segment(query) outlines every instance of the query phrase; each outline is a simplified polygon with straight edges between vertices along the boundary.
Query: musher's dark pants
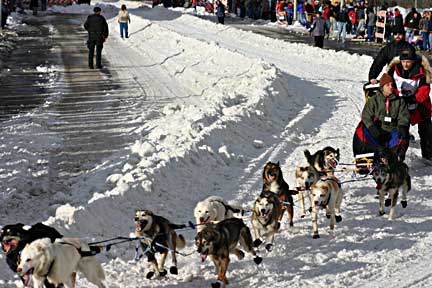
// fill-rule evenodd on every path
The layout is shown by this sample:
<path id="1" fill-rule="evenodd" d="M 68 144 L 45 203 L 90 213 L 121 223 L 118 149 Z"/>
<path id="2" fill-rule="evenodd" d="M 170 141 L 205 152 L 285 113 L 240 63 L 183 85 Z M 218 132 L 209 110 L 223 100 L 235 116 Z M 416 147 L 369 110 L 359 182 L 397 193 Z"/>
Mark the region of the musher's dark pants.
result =
<path id="1" fill-rule="evenodd" d="M 92 68 L 94 63 L 93 61 L 95 49 L 96 47 L 96 66 L 97 68 L 101 68 L 102 64 L 101 63 L 101 57 L 103 46 L 103 44 L 101 40 L 88 40 L 87 44 L 88 46 L 89 51 L 88 60 L 89 67 Z"/>
<path id="2" fill-rule="evenodd" d="M 432 160 L 432 123 L 430 118 L 422 122 L 418 123 L 418 131 L 420 138 L 420 142 L 422 157 L 427 159 Z"/>

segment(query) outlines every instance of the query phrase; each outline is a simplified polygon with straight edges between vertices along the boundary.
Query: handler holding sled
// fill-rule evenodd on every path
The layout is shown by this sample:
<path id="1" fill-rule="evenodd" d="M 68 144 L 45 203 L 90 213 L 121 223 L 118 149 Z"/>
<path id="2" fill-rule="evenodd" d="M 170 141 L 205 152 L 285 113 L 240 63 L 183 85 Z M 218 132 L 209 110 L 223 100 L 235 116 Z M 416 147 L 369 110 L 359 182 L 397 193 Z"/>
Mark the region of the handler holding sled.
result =
<path id="1" fill-rule="evenodd" d="M 387 73 L 395 79 L 396 88 L 395 93 L 403 99 L 404 99 L 408 107 L 410 114 L 410 122 L 412 126 L 418 124 L 418 131 L 420 138 L 420 142 L 422 158 L 428 160 L 432 160 L 432 135 L 431 108 L 432 110 L 431 100 L 429 95 L 431 90 L 430 86 L 431 78 L 431 70 L 429 62 L 427 58 L 421 55 L 417 55 L 415 49 L 413 48 L 402 51 L 399 58 L 396 57 L 389 65 Z"/>
<path id="2" fill-rule="evenodd" d="M 356 129 L 353 141 L 353 147 L 354 155 L 369 153 L 374 153 L 384 148 L 389 148 L 398 156 L 399 161 L 403 161 L 409 144 L 409 133 L 410 115 L 405 101 L 400 97 L 395 94 L 393 86 L 394 82 L 393 78 L 387 74 L 383 74 L 380 81 L 380 91 L 373 97 L 366 102 L 362 114 L 361 121 Z"/>
<path id="3" fill-rule="evenodd" d="M 377 79 L 382 70 L 384 66 L 389 64 L 393 59 L 394 57 L 399 56 L 402 51 L 409 49 L 414 48 L 413 46 L 404 39 L 405 32 L 403 27 L 396 27 L 393 33 L 393 41 L 388 44 L 381 49 L 371 65 L 369 72 L 369 79 L 370 83 L 374 84 L 378 83 Z"/>

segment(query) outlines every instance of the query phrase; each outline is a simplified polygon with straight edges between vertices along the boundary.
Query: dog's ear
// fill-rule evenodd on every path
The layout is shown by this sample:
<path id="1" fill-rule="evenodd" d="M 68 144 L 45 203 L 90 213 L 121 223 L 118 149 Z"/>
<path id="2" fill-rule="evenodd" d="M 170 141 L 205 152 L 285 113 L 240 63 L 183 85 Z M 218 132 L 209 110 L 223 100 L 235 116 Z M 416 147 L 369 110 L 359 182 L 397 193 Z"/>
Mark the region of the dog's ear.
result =
<path id="1" fill-rule="evenodd" d="M 340 156 L 340 150 L 339 147 L 336 151 L 337 156 L 337 160 L 339 160 Z"/>
<path id="2" fill-rule="evenodd" d="M 279 161 L 275 164 L 278 166 L 280 166 L 280 162 Z"/>
<path id="3" fill-rule="evenodd" d="M 304 155 L 307 161 L 310 165 L 313 165 L 313 163 L 311 163 L 312 159 L 311 160 L 312 156 L 309 150 L 305 149 L 307 150 L 304 150 Z"/>

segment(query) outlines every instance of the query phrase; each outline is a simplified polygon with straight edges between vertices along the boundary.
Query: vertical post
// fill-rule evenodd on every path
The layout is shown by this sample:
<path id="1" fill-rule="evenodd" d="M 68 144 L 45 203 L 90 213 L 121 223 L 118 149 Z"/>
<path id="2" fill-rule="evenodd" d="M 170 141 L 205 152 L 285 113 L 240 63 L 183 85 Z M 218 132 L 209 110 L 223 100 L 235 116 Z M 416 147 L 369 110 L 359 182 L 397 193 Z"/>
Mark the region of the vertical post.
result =
<path id="1" fill-rule="evenodd" d="M 298 20 L 297 17 L 297 0 L 294 0 L 294 2 L 293 7 L 294 5 L 293 10 L 294 15 L 293 15 L 294 17 L 293 18 L 294 20 Z"/>
<path id="2" fill-rule="evenodd" d="M 2 1 L 4 0 L 0 0 L 0 13 L 1 11 L 0 16 L 0 23 L 1 24 L 2 23 L 3 19 L 2 18 L 3 14 L 2 10 L 3 12 L 3 3 Z M 0 30 L 0 34 L 1 34 L 3 33 L 2 28 L 2 26 L 0 24 Z"/>
<path id="3" fill-rule="evenodd" d="M 417 10 L 417 0 L 415 0 L 415 7 Z"/>

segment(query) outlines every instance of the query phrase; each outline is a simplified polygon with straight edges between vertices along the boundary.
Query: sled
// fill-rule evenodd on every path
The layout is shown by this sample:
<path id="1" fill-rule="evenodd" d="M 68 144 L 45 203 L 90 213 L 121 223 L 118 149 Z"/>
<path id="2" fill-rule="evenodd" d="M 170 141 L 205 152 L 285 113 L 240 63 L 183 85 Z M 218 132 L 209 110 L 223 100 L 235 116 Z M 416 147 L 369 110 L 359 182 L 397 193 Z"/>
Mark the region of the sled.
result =
<path id="1" fill-rule="evenodd" d="M 355 156 L 355 160 L 354 160 L 356 168 L 358 174 L 363 175 L 369 174 L 372 170 L 375 154 L 373 153 L 367 153 L 363 154 L 359 154 Z"/>
<path id="2" fill-rule="evenodd" d="M 368 82 L 369 83 L 364 84 L 363 89 L 366 102 L 370 99 L 368 98 L 374 97 L 377 93 L 379 89 L 379 83 L 375 84 L 372 84 Z"/>

